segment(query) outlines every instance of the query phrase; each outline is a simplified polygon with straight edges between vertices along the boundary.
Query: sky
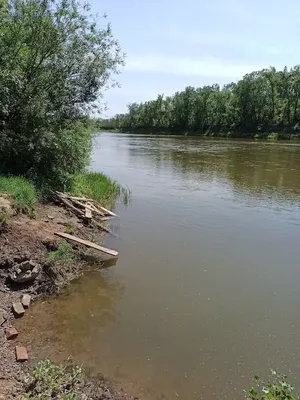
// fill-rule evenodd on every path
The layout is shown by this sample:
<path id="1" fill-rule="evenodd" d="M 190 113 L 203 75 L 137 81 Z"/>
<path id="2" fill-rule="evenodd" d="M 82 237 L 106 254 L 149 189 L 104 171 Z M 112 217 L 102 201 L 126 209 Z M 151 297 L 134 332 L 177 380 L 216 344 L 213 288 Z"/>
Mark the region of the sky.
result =
<path id="1" fill-rule="evenodd" d="M 217 83 L 221 85 L 240 79 L 246 73 L 271 66 L 281 69 L 286 65 L 289 67 L 300 64 L 300 0 L 126 0 L 90 0 L 92 13 L 101 15 L 106 13 L 111 24 L 114 37 L 119 40 L 122 49 L 126 54 L 126 66 L 121 68 L 121 74 L 116 76 L 121 88 L 109 89 L 104 95 L 104 100 L 108 108 L 102 117 L 108 117 L 118 113 L 126 112 L 127 104 L 155 99 L 158 94 L 170 95 L 189 86 L 197 87 Z"/>

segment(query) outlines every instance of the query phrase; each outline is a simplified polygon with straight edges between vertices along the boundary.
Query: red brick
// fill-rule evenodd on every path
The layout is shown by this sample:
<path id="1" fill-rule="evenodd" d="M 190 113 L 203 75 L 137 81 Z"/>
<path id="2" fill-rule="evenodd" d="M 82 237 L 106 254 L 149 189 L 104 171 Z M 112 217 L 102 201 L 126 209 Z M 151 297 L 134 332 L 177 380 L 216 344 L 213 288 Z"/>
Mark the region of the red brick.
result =
<path id="1" fill-rule="evenodd" d="M 23 362 L 28 360 L 28 356 L 27 349 L 24 347 L 18 346 L 17 345 L 15 350 L 16 352 L 16 360 L 20 362 Z"/>
<path id="2" fill-rule="evenodd" d="M 18 331 L 13 327 L 9 327 L 11 328 L 6 328 L 5 330 L 6 338 L 9 340 L 15 339 L 18 335 Z"/>

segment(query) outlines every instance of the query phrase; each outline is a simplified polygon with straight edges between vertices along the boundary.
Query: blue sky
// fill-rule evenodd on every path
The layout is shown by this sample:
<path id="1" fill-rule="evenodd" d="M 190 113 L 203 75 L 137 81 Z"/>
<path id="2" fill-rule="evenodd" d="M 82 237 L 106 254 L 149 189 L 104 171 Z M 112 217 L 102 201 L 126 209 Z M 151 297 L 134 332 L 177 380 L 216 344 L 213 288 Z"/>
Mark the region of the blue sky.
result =
<path id="1" fill-rule="evenodd" d="M 300 0 L 207 0 L 91 0 L 92 12 L 101 14 L 107 13 L 115 36 L 119 41 L 123 50 L 126 54 L 126 64 L 118 78 L 121 88 L 111 89 L 105 93 L 104 99 L 108 107 L 105 116 L 126 111 L 127 103 L 144 101 L 156 98 L 157 94 L 163 93 L 169 95 L 188 86 L 199 86 L 215 83 L 223 84 L 238 80 L 246 73 L 272 65 L 278 68 L 300 64 Z"/>

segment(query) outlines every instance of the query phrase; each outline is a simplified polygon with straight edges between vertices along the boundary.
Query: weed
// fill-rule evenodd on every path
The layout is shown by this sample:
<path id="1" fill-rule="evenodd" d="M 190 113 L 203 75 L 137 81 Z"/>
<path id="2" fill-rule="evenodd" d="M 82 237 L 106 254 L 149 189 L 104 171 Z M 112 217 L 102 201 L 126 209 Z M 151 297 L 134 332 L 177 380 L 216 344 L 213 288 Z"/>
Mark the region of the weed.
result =
<path id="1" fill-rule="evenodd" d="M 278 140 L 280 138 L 278 133 L 272 133 L 267 136 L 267 140 Z"/>
<path id="2" fill-rule="evenodd" d="M 74 223 L 71 222 L 66 228 L 66 233 L 70 234 L 74 234 L 75 230 L 75 226 Z"/>
<path id="3" fill-rule="evenodd" d="M 35 211 L 35 207 L 37 202 L 37 198 L 35 189 L 32 183 L 26 179 L 21 177 L 8 177 L 0 176 L 0 193 L 10 195 L 13 200 L 15 206 L 18 210 L 22 211 L 32 217 L 34 217 Z"/>
<path id="4" fill-rule="evenodd" d="M 49 260 L 56 262 L 72 262 L 74 259 L 74 255 L 72 246 L 67 242 L 63 240 L 59 244 L 58 249 L 55 251 L 50 252 L 48 255 Z"/>
<path id="5" fill-rule="evenodd" d="M 259 376 L 254 376 L 255 382 L 255 386 L 251 388 L 248 394 L 248 400 L 295 400 L 292 394 L 294 388 L 291 384 L 286 381 L 286 376 L 278 374 L 276 371 L 272 371 L 271 379 L 266 383 L 261 380 Z"/>
<path id="6" fill-rule="evenodd" d="M 46 400 L 50 399 L 65 400 L 75 400 L 76 396 L 75 392 L 76 386 L 83 378 L 83 370 L 79 367 L 71 367 L 55 364 L 49 360 L 45 360 L 38 363 L 33 373 L 33 378 L 31 378 L 30 383 L 26 392 L 22 397 L 21 400 L 35 400 L 42 399 Z"/>

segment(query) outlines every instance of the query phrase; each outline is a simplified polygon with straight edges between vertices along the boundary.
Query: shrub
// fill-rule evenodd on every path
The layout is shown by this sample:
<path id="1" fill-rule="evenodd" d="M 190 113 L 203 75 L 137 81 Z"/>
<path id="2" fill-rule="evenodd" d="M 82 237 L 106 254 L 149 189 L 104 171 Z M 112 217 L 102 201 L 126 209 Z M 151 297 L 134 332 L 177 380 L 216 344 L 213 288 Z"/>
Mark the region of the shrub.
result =
<path id="1" fill-rule="evenodd" d="M 73 175 L 78 173 L 88 165 L 90 160 L 90 155 L 92 147 L 92 135 L 90 131 L 84 127 L 85 126 L 78 122 L 72 124 L 69 129 L 65 129 L 56 133 L 52 132 L 48 132 L 43 139 L 43 145 L 39 148 L 39 140 L 35 147 L 40 150 L 33 154 L 31 163 L 35 166 L 30 172 L 32 178 L 40 189 L 43 196 L 47 196 L 50 190 L 54 188 L 60 190 L 65 191 L 69 189 L 71 184 Z"/>

